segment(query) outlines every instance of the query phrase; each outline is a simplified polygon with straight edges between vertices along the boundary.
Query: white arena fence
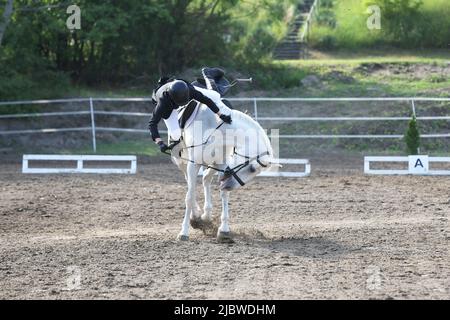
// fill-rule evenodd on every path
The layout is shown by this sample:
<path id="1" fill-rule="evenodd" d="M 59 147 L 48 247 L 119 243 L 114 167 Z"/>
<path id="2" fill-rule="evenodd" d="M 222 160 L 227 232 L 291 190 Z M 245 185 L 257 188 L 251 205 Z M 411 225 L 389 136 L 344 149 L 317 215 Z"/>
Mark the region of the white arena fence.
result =
<path id="1" fill-rule="evenodd" d="M 370 175 L 419 175 L 446 176 L 450 175 L 450 170 L 436 169 L 431 169 L 429 166 L 430 163 L 445 163 L 450 164 L 450 157 L 430 157 L 426 155 L 414 155 L 410 156 L 369 156 L 364 158 L 364 173 Z M 407 163 L 407 169 L 375 169 L 371 168 L 371 163 Z"/>
<path id="2" fill-rule="evenodd" d="M 111 174 L 136 174 L 137 168 L 137 160 L 136 156 L 112 156 L 90 155 L 23 155 L 22 168 L 22 173 L 29 174 L 57 174 L 80 173 Z M 129 162 L 130 166 L 127 168 L 115 168 L 111 167 L 107 168 L 104 167 L 100 168 L 89 168 L 85 167 L 85 162 L 95 162 L 99 164 L 103 164 L 103 162 Z M 65 162 L 76 162 L 76 167 L 67 167 L 67 165 L 58 168 L 38 167 L 34 166 L 30 169 L 30 162 L 36 162 L 34 161 L 47 162 L 51 161 L 60 163 L 61 165 Z"/>
<path id="3" fill-rule="evenodd" d="M 0 119 L 12 119 L 62 116 L 66 117 L 84 115 L 90 115 L 90 122 L 87 126 L 70 128 L 47 128 L 27 130 L 18 130 L 0 131 L 0 136 L 39 133 L 78 132 L 86 131 L 92 133 L 92 148 L 96 153 L 96 132 L 108 132 L 149 133 L 147 129 L 104 127 L 96 127 L 96 115 L 104 115 L 128 117 L 150 117 L 151 113 L 111 111 L 103 111 L 95 110 L 95 102 L 122 102 L 145 103 L 151 102 L 151 98 L 84 98 L 82 99 L 68 99 L 21 101 L 0 102 L 0 108 L 10 107 L 22 105 L 49 105 L 79 103 L 86 105 L 86 110 L 81 111 L 9 114 L 0 115 Z M 365 117 L 259 117 L 258 112 L 258 103 L 267 102 L 361 102 L 410 102 L 411 112 L 420 121 L 427 121 L 450 120 L 450 107 L 448 116 L 422 116 L 416 112 L 416 106 L 422 102 L 450 102 L 450 98 L 435 98 L 395 97 L 393 98 L 233 98 L 227 99 L 233 102 L 244 102 L 253 104 L 253 115 L 254 119 L 263 123 L 269 121 L 323 121 L 328 122 L 351 121 L 409 121 L 411 117 L 385 117 L 381 116 Z M 283 139 L 402 139 L 404 135 L 388 134 L 332 134 L 326 135 L 296 134 L 294 135 L 280 135 L 271 137 Z M 450 133 L 432 133 L 420 135 L 423 138 L 450 138 Z"/>

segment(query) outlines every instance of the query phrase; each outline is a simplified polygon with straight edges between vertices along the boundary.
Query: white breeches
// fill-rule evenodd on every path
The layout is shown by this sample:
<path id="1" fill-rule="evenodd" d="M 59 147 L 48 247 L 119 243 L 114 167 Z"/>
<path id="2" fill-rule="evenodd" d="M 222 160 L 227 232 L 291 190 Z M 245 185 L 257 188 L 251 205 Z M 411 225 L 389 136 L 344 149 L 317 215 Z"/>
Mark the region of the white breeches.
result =
<path id="1" fill-rule="evenodd" d="M 181 137 L 181 130 L 179 126 L 178 118 L 178 114 L 177 110 L 173 110 L 169 118 L 167 119 L 163 119 L 167 127 L 168 131 L 169 138 L 170 138 L 175 141 L 178 141 Z"/>

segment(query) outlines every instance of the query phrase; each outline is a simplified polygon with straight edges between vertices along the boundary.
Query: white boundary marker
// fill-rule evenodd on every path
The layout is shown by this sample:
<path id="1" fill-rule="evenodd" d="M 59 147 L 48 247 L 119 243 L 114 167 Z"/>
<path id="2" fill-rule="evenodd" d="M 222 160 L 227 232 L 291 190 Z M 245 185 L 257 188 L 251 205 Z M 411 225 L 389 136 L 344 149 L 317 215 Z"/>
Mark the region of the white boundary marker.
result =
<path id="1" fill-rule="evenodd" d="M 307 159 L 277 159 L 278 161 L 274 163 L 281 164 L 296 164 L 305 165 L 305 171 L 303 172 L 295 172 L 291 171 L 287 172 L 280 171 L 280 169 L 275 167 L 277 171 L 267 171 L 263 172 L 258 176 L 265 177 L 305 177 L 310 176 L 311 172 L 311 165 L 309 160 Z"/>
<path id="2" fill-rule="evenodd" d="M 364 173 L 371 175 L 410 175 L 450 175 L 450 170 L 429 170 L 429 163 L 450 163 L 450 157 L 439 157 L 417 156 L 395 156 L 391 157 L 387 156 L 373 157 L 364 157 Z M 373 162 L 404 162 L 408 163 L 408 169 L 403 170 L 393 169 L 371 169 L 369 164 Z M 416 165 L 419 159 L 422 165 L 421 168 L 416 168 L 415 163 Z"/>
<path id="3" fill-rule="evenodd" d="M 301 172 L 293 172 L 295 171 L 285 172 L 279 170 L 281 169 L 274 167 L 273 171 L 265 171 L 258 175 L 260 177 L 289 177 L 293 178 L 298 177 L 305 177 L 310 176 L 311 172 L 311 165 L 309 160 L 307 159 L 276 159 L 275 165 L 276 164 L 301 164 L 305 165 L 305 171 Z M 203 168 L 201 168 L 199 172 L 199 175 L 203 175 Z"/>
<path id="4" fill-rule="evenodd" d="M 22 173 L 27 174 L 50 174 L 73 173 L 84 173 L 107 174 L 136 174 L 137 166 L 137 160 L 136 156 L 111 156 L 89 155 L 23 155 Z M 77 168 L 29 168 L 29 161 L 77 161 Z M 130 168 L 121 169 L 117 168 L 84 168 L 84 161 L 112 161 L 131 162 Z"/>

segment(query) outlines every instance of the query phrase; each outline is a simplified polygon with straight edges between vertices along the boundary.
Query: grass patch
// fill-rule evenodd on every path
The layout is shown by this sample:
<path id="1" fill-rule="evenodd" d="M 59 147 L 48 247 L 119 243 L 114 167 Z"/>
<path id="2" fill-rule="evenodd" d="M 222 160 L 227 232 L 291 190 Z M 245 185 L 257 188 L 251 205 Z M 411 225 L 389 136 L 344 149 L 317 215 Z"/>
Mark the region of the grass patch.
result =
<path id="1" fill-rule="evenodd" d="M 411 1 L 407 6 L 408 1 L 364 0 L 343 0 L 333 2 L 332 6 L 322 6 L 313 24 L 310 38 L 310 42 L 313 47 L 325 50 L 340 48 L 353 49 L 358 49 L 376 48 L 382 46 L 391 46 L 403 48 L 447 48 L 450 35 L 450 7 L 447 0 L 423 0 L 418 9 L 407 10 L 415 1 Z M 369 29 L 366 24 L 370 14 L 367 10 L 369 6 L 374 4 L 381 8 L 381 29 Z"/>
<path id="2" fill-rule="evenodd" d="M 406 49 L 384 48 L 378 48 L 376 49 L 363 49 L 353 50 L 343 49 L 328 51 L 324 51 L 310 50 L 310 59 L 304 60 L 286 60 L 275 61 L 275 63 L 300 66 L 333 65 L 357 65 L 363 63 L 427 63 L 440 64 L 444 65 L 450 62 L 450 51 L 441 49 L 408 50 Z"/>
<path id="3" fill-rule="evenodd" d="M 359 97 L 363 96 L 374 97 L 399 96 L 439 96 L 446 97 L 450 96 L 450 78 L 446 76 L 450 59 L 450 54 L 443 53 L 437 57 L 433 55 L 415 55 L 404 53 L 404 55 L 394 56 L 386 56 L 351 59 L 342 59 L 338 58 L 325 60 L 317 59 L 311 60 L 279 61 L 273 62 L 289 70 L 293 74 L 298 71 L 297 85 L 284 90 L 273 91 L 272 96 L 289 97 L 289 96 L 308 97 Z M 317 76 L 322 82 L 322 86 L 314 87 L 305 87 L 300 84 L 305 74 Z M 338 72 L 352 81 L 344 81 L 329 75 Z"/>

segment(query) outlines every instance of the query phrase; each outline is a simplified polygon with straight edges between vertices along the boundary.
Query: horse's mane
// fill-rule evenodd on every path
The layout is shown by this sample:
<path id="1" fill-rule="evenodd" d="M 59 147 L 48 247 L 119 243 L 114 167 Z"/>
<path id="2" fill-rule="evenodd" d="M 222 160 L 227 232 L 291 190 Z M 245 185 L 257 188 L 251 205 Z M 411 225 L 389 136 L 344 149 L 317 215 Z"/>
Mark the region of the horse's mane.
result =
<path id="1" fill-rule="evenodd" d="M 273 156 L 273 149 L 269 139 L 265 131 L 258 122 L 248 115 L 238 110 L 232 110 L 232 117 L 233 121 L 240 121 L 244 122 L 249 125 L 249 127 L 256 130 L 261 132 L 260 136 L 261 136 L 267 149 L 267 150 L 270 154 L 270 156 Z"/>

